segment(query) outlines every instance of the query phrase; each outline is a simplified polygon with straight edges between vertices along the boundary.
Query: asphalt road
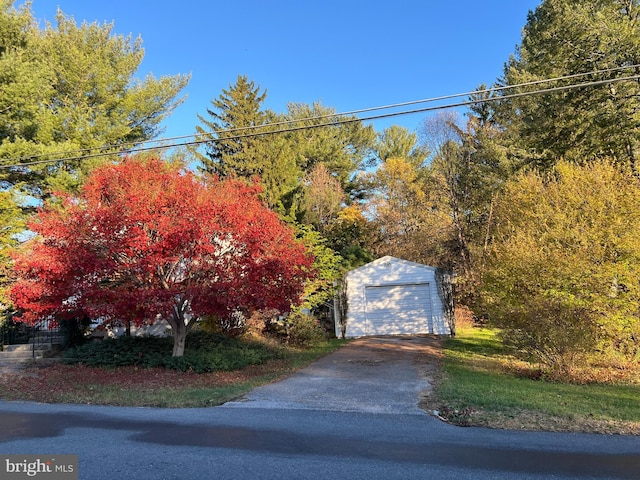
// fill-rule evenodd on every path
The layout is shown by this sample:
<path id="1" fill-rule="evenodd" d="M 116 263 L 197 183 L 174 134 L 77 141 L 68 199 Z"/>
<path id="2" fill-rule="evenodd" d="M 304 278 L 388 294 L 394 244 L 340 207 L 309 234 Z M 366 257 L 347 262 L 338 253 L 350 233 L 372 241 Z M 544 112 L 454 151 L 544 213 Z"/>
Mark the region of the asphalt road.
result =
<path id="1" fill-rule="evenodd" d="M 416 406 L 420 395 L 428 393 L 429 370 L 421 359 L 430 352 L 428 341 L 414 338 L 397 339 L 371 339 L 348 346 L 282 382 L 257 389 L 239 401 L 219 407 L 202 409 L 157 409 L 0 402 L 0 454 L 79 454 L 80 479 L 326 479 L 441 479 L 640 478 L 640 437 L 505 431 L 454 427 L 426 414 Z"/>

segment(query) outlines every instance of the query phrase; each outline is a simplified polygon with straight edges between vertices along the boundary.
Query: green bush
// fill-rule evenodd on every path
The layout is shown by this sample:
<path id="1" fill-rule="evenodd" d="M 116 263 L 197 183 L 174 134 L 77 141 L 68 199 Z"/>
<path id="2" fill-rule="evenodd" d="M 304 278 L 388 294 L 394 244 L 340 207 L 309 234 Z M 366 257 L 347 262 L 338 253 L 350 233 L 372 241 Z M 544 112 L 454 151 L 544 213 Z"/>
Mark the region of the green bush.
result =
<path id="1" fill-rule="evenodd" d="M 70 364 L 76 363 L 91 366 L 111 367 L 133 365 L 149 368 L 158 367 L 200 373 L 233 370 L 256 364 L 261 364 L 277 356 L 277 352 L 262 344 L 199 331 L 190 333 L 187 337 L 185 355 L 181 357 L 171 357 L 173 341 L 171 338 L 150 337 L 123 337 L 112 339 L 106 339 L 97 343 L 86 344 L 66 351 L 64 355 L 64 362 Z"/>
<path id="2" fill-rule="evenodd" d="M 588 362 L 626 365 L 640 360 L 640 282 L 640 209 L 640 188 L 636 177 L 607 162 L 598 162 L 583 166 L 559 162 L 551 176 L 532 172 L 523 174 L 508 182 L 496 204 L 492 249 L 486 260 L 482 289 L 483 306 L 492 324 L 502 329 L 504 338 L 521 352 L 534 358 L 553 370 L 566 371 Z"/>
<path id="3" fill-rule="evenodd" d="M 289 319 L 290 324 L 288 342 L 293 345 L 302 346 L 308 346 L 316 344 L 324 340 L 326 340 L 325 335 L 317 319 L 313 316 L 302 314 L 292 314 Z"/>

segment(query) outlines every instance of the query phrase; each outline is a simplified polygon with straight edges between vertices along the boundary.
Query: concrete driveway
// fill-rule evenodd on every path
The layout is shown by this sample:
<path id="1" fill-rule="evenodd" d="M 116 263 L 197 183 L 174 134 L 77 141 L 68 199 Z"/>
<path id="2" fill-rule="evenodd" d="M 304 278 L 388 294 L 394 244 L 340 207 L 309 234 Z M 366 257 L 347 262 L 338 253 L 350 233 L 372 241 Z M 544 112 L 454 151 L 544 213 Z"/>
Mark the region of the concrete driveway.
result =
<path id="1" fill-rule="evenodd" d="M 335 477 L 353 480 L 391 479 L 517 480 L 609 478 L 637 479 L 640 471 L 640 443 L 637 437 L 513 431 L 455 427 L 429 416 L 417 407 L 421 395 L 428 394 L 430 369 L 437 364 L 436 339 L 426 337 L 360 338 L 284 381 L 254 390 L 242 401 L 212 408 L 174 409 L 77 405 L 58 405 L 0 401 L 0 454 L 71 454 L 79 456 L 79 478 L 97 480 L 128 478 L 139 480 L 180 480 L 188 478 L 284 480 L 318 480 Z"/>
<path id="2" fill-rule="evenodd" d="M 250 408 L 300 409 L 347 412 L 405 414 L 426 415 L 418 406 L 421 399 L 430 392 L 433 374 L 437 369 L 439 339 L 432 336 L 397 336 L 393 337 L 367 337 L 354 340 L 338 350 L 284 380 L 257 388 L 237 401 L 226 403 L 225 407 Z"/>

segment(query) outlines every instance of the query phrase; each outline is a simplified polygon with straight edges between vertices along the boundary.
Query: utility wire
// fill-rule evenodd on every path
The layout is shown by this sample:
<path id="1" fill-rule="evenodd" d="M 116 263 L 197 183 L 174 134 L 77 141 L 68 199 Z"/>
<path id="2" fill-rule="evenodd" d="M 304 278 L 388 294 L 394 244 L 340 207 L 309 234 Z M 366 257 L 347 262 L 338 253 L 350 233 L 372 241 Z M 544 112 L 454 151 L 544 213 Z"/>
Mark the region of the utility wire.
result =
<path id="1" fill-rule="evenodd" d="M 635 68 L 640 68 L 640 64 L 632 65 L 593 71 L 527 82 L 515 85 L 511 85 L 442 96 L 361 109 L 350 111 L 268 123 L 263 125 L 239 127 L 218 130 L 211 132 L 171 137 L 160 139 L 126 143 L 119 145 L 106 145 L 68 151 L 45 153 L 10 159 L 16 162 L 20 162 L 45 156 L 49 157 L 53 155 L 73 155 L 96 150 L 107 149 L 112 151 L 93 155 L 98 156 L 104 156 L 132 150 L 126 147 L 152 143 L 163 143 L 192 137 L 196 139 L 203 136 L 207 137 L 206 141 L 215 141 L 211 135 L 217 135 L 252 130 L 259 128 L 293 124 L 308 121 L 315 121 L 327 118 L 334 118 L 342 116 L 349 116 L 368 112 L 395 108 L 450 99 L 465 96 L 499 92 L 508 89 L 512 89 L 592 75 L 608 73 Z M 147 148 L 137 147 L 135 151 L 171 148 L 176 145 L 170 144 L 166 146 L 159 146 Z M 236 138 L 232 136 L 227 138 Z"/>
<path id="2" fill-rule="evenodd" d="M 97 156 L 116 154 L 120 151 L 128 151 L 130 147 L 148 144 L 159 144 L 193 137 L 195 141 L 199 137 L 206 136 L 208 142 L 213 140 L 212 134 L 218 135 L 244 131 L 259 128 L 286 125 L 309 121 L 316 121 L 321 119 L 355 115 L 369 112 L 402 107 L 424 103 L 428 103 L 466 96 L 497 92 L 512 89 L 587 76 L 608 73 L 636 68 L 640 68 L 639 64 L 625 66 L 587 72 L 521 83 L 516 85 L 511 85 L 442 96 L 361 109 L 350 111 L 268 123 L 264 125 L 239 127 L 218 130 L 211 132 L 171 137 L 160 139 L 126 143 L 119 145 L 108 145 L 65 151 L 39 154 L 9 159 L 17 163 L 42 157 L 49 157 L 53 155 L 74 155 L 97 150 L 110 150 L 110 152 L 102 152 Z M 170 145 L 165 147 L 161 146 L 146 149 L 174 148 Z"/>
<path id="3" fill-rule="evenodd" d="M 398 103 L 343 112 L 275 122 L 259 126 L 249 126 L 218 130 L 211 132 L 171 137 L 160 139 L 126 143 L 119 145 L 104 145 L 100 147 L 94 147 L 75 150 L 33 155 L 11 159 L 15 162 L 21 162 L 51 155 L 75 155 L 96 150 L 107 149 L 112 152 L 102 152 L 101 155 L 118 153 L 117 150 L 126 151 L 130 147 L 152 143 L 157 144 L 190 138 L 198 139 L 198 137 L 206 136 L 208 140 L 212 140 L 214 134 L 218 135 L 256 129 L 256 128 L 295 124 L 296 123 L 346 116 L 419 104 L 445 100 L 466 96 L 498 92 L 506 90 L 581 77 L 608 73 L 636 68 L 640 68 L 640 64 L 631 65 L 569 75 L 527 82 L 515 85 L 507 85 L 500 87 L 494 87 L 487 89 L 435 97 L 419 100 Z M 164 147 L 160 146 L 152 148 L 172 148 L 172 146 Z"/>
<path id="4" fill-rule="evenodd" d="M 0 165 L 0 169 L 21 167 L 60 162 L 77 161 L 104 156 L 172 148 L 183 146 L 193 146 L 205 143 L 247 138 L 271 134 L 285 133 L 381 119 L 445 109 L 454 108 L 495 101 L 499 101 L 526 96 L 557 92 L 576 88 L 587 87 L 640 79 L 640 74 L 624 77 L 586 82 L 499 96 L 493 96 L 460 102 L 363 117 L 341 118 L 368 112 L 401 107 L 456 98 L 464 96 L 477 95 L 530 86 L 556 81 L 640 67 L 639 65 L 620 67 L 522 83 L 515 85 L 498 87 L 425 99 L 345 112 L 270 123 L 262 125 L 235 128 L 199 134 L 138 142 L 134 145 L 164 142 L 194 137 L 192 141 L 145 147 L 126 148 L 122 146 L 100 147 L 96 148 L 111 148 L 120 151 L 102 152 L 70 157 L 23 162 L 19 161 L 43 156 L 60 155 L 95 150 L 95 148 L 63 152 L 58 152 L 8 159 L 19 163 Z M 307 125 L 292 126 L 292 124 L 308 121 L 316 121 L 328 118 L 334 119 L 330 122 Z M 244 131 L 253 130 L 247 133 L 214 138 L 213 134 L 218 135 Z M 287 128 L 272 130 L 263 130 L 273 127 L 287 124 Z M 198 141 L 197 137 L 207 137 Z"/>

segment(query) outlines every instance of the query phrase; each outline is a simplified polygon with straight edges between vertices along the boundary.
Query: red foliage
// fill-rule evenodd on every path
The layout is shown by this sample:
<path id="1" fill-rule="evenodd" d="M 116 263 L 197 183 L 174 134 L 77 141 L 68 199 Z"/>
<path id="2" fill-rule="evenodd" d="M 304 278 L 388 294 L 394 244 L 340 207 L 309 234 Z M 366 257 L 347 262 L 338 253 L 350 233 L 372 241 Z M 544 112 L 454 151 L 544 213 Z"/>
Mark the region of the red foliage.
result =
<path id="1" fill-rule="evenodd" d="M 119 164 L 101 167 L 93 172 L 78 197 L 59 195 L 62 205 L 54 203 L 39 212 L 28 226 L 40 235 L 14 258 L 19 279 L 12 291 L 13 302 L 24 311 L 23 320 L 32 321 L 45 317 L 68 318 L 86 315 L 108 321 L 119 319 L 139 324 L 153 321 L 158 317 L 166 318 L 174 328 L 189 327 L 195 319 L 204 315 L 224 316 L 236 310 L 251 311 L 268 308 L 286 312 L 299 301 L 305 283 L 312 275 L 312 260 L 290 230 L 258 199 L 259 187 L 231 180 L 213 180 L 205 183 L 192 174 L 158 160 L 128 159 Z"/>

